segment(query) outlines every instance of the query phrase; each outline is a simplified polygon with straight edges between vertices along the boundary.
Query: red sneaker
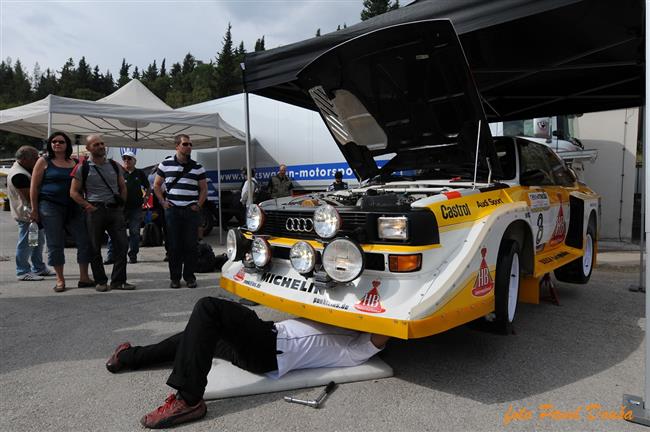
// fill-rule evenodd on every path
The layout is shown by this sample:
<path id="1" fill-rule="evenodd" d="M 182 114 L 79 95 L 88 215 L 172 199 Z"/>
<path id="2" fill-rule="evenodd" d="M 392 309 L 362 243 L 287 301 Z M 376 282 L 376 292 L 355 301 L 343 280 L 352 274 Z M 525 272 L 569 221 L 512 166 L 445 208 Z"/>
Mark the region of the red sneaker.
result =
<path id="1" fill-rule="evenodd" d="M 168 428 L 179 424 L 201 419 L 207 414 L 207 408 L 205 403 L 202 399 L 195 406 L 189 406 L 183 399 L 177 399 L 175 394 L 170 394 L 163 405 L 142 417 L 141 423 L 144 427 L 156 429 Z"/>
<path id="2" fill-rule="evenodd" d="M 118 355 L 123 351 L 131 347 L 131 345 L 128 341 L 119 345 L 111 356 L 106 363 L 106 367 L 108 371 L 112 373 L 116 373 L 120 371 L 124 368 L 124 365 L 120 363 Z"/>

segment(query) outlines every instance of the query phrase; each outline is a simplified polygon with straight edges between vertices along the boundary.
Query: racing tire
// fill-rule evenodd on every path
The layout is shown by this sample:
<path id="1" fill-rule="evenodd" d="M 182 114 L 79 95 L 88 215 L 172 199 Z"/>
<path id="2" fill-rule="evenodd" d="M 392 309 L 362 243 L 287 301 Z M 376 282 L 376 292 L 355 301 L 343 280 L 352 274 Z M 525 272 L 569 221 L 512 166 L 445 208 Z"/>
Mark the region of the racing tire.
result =
<path id="1" fill-rule="evenodd" d="M 508 334 L 512 333 L 512 326 L 516 316 L 516 311 L 519 293 L 521 266 L 521 258 L 520 247 L 517 241 L 513 240 L 504 240 L 500 246 L 496 269 L 495 284 L 495 319 L 494 321 L 495 331 L 502 334 Z"/>
<path id="2" fill-rule="evenodd" d="M 596 235 L 596 223 L 593 217 L 589 220 L 585 241 L 583 246 L 584 252 L 582 257 L 556 269 L 554 273 L 556 279 L 563 282 L 578 284 L 586 284 L 590 279 L 596 259 L 596 248 L 597 244 Z"/>

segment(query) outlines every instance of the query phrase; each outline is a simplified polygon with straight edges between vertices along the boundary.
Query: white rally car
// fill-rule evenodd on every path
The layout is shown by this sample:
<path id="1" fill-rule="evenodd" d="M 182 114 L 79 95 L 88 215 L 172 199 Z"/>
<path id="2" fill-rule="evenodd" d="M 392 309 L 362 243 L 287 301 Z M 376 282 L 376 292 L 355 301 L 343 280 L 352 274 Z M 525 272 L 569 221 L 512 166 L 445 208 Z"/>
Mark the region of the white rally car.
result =
<path id="1" fill-rule="evenodd" d="M 490 317 L 498 328 L 506 332 L 515 318 L 518 301 L 539 302 L 539 278 L 552 271 L 562 282 L 587 283 L 596 255 L 599 197 L 582 183 L 547 146 L 520 138 L 491 136 L 477 92 L 456 33 L 448 20 L 404 24 L 376 31 L 346 42 L 321 55 L 299 74 L 299 84 L 310 93 L 351 168 L 363 182 L 360 188 L 272 200 L 247 207 L 247 225 L 227 234 L 228 261 L 222 269 L 221 287 L 238 295 L 282 311 L 333 325 L 408 339 L 429 336 L 482 317 Z M 380 167 L 375 161 L 379 157 L 391 159 Z"/>

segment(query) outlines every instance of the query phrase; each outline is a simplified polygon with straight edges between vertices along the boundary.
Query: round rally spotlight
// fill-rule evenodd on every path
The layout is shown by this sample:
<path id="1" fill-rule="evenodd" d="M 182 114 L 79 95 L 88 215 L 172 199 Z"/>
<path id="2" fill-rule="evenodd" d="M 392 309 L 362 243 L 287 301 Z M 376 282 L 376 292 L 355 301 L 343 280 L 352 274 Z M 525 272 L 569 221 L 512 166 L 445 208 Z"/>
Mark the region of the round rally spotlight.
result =
<path id="1" fill-rule="evenodd" d="M 255 237 L 252 242 L 251 249 L 251 253 L 254 264 L 258 267 L 265 267 L 269 262 L 271 258 L 271 248 L 268 242 L 264 239 L 260 237 Z"/>
<path id="2" fill-rule="evenodd" d="M 333 206 L 327 204 L 319 207 L 316 210 L 313 217 L 314 229 L 319 236 L 323 238 L 333 238 L 341 227 L 341 219 L 339 213 Z"/>
<path id="3" fill-rule="evenodd" d="M 246 239 L 240 231 L 236 229 L 230 229 L 227 234 L 226 243 L 226 252 L 227 256 L 230 261 L 236 261 L 241 260 L 244 256 L 245 252 L 249 249 L 250 245 L 250 240 Z"/>
<path id="4" fill-rule="evenodd" d="M 328 275 L 334 280 L 338 282 L 349 282 L 357 278 L 363 270 L 364 266 L 364 254 L 361 248 L 354 242 L 348 239 L 342 238 L 333 241 L 327 245 L 322 254 L 322 261 L 323 267 Z"/>
<path id="5" fill-rule="evenodd" d="M 313 247 L 308 242 L 300 241 L 291 246 L 289 257 L 292 265 L 295 270 L 302 274 L 309 273 L 314 267 L 316 260 L 316 253 Z"/>
<path id="6" fill-rule="evenodd" d="M 260 207 L 256 204 L 252 204 L 247 206 L 246 217 L 246 224 L 248 229 L 254 232 L 258 231 L 262 226 L 264 222 L 264 213 Z"/>

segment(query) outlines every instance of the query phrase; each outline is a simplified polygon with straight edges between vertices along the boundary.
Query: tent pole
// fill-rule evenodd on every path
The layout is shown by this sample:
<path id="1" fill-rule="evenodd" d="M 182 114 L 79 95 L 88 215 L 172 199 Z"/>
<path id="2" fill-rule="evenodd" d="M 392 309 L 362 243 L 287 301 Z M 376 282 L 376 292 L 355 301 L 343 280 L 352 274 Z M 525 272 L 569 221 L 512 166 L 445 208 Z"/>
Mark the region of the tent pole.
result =
<path id="1" fill-rule="evenodd" d="M 251 176 L 250 159 L 250 124 L 249 101 L 249 96 L 248 92 L 244 92 L 245 110 L 245 119 L 246 141 L 246 178 L 244 181 L 248 180 Z M 253 181 L 248 181 L 248 187 L 247 204 L 251 204 L 253 200 Z"/>
<path id="2" fill-rule="evenodd" d="M 627 410 L 632 411 L 632 417 L 629 421 L 647 426 L 650 426 L 650 404 L 648 404 L 648 398 L 650 398 L 650 345 L 648 342 L 648 332 L 650 328 L 648 321 L 650 314 L 650 296 L 647 289 L 645 291 L 645 359 L 644 382 L 644 397 L 634 396 L 626 394 L 623 395 L 623 404 Z M 643 195 L 644 200 L 641 204 L 645 206 L 645 223 L 644 225 L 645 237 L 639 240 L 645 242 L 650 232 L 650 201 L 647 198 L 647 192 L 650 191 L 650 158 L 648 154 L 649 145 L 648 140 L 647 128 L 650 123 L 650 114 L 647 108 L 648 97 L 650 97 L 650 90 L 648 87 L 648 75 L 646 71 L 645 78 L 645 97 L 646 105 L 643 110 L 644 115 L 643 136 L 644 197 Z M 650 260 L 645 259 L 645 287 L 647 288 L 650 283 Z M 646 28 L 644 32 L 645 42 L 645 55 L 647 59 L 650 54 L 650 39 Z M 645 24 L 650 18 L 650 0 L 645 0 Z"/>
<path id="3" fill-rule="evenodd" d="M 48 99 L 48 122 L 47 137 L 51 136 L 52 132 L 52 117 L 51 98 L 51 94 L 50 97 Z"/>
<path id="4" fill-rule="evenodd" d="M 220 137 L 218 136 L 216 137 L 217 151 L 217 171 L 218 175 L 217 182 L 218 191 L 219 213 L 219 245 L 223 244 L 223 229 L 222 210 L 221 187 L 221 176 L 220 153 Z"/>

